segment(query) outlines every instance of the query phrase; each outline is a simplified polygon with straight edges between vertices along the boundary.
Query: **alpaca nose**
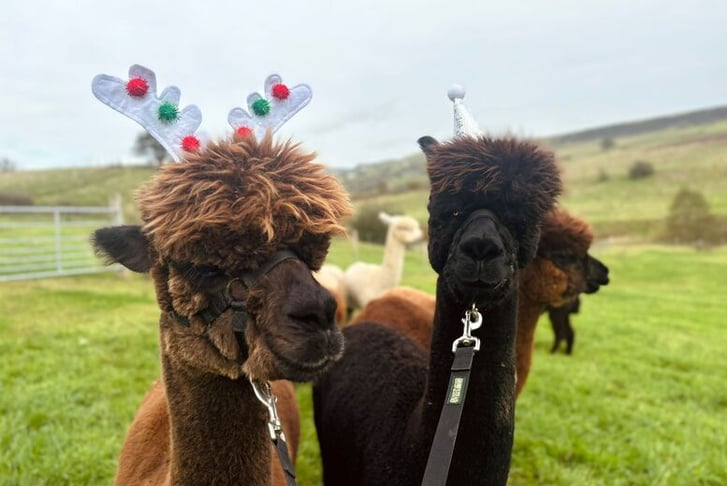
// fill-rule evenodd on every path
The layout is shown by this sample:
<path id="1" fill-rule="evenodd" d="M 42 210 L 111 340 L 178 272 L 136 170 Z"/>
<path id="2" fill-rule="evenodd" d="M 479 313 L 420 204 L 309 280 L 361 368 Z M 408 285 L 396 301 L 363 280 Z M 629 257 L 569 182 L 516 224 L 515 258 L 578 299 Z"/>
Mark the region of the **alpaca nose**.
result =
<path id="1" fill-rule="evenodd" d="M 495 259 L 503 254 L 503 248 L 495 241 L 491 238 L 484 235 L 476 234 L 466 234 L 460 243 L 460 249 L 463 253 L 474 261 L 485 262 Z"/>
<path id="2" fill-rule="evenodd" d="M 335 317 L 336 303 L 332 296 L 328 292 L 321 288 L 316 292 L 311 292 L 310 299 L 291 309 L 288 313 L 288 317 L 293 320 L 301 322 L 312 328 L 329 328 L 335 325 Z"/>

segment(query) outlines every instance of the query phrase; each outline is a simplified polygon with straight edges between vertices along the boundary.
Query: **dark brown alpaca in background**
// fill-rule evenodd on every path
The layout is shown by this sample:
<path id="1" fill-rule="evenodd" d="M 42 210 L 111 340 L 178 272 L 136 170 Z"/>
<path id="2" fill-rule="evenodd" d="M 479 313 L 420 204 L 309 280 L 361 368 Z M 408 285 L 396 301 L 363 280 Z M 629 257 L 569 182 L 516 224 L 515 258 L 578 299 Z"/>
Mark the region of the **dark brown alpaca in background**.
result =
<path id="1" fill-rule="evenodd" d="M 313 157 L 290 143 L 274 144 L 270 135 L 259 142 L 253 136 L 211 144 L 201 152 L 190 154 L 179 164 L 166 165 L 138 196 L 143 225 L 99 229 L 93 238 L 99 252 L 132 270 L 151 273 L 160 310 L 160 334 L 162 379 L 147 395 L 126 440 L 119 462 L 116 484 L 271 484 L 271 442 L 267 427 L 267 410 L 256 398 L 250 382 L 284 379 L 308 381 L 326 369 L 342 354 L 343 342 L 334 321 L 335 302 L 313 278 L 310 271 L 318 269 L 325 258 L 332 234 L 344 232 L 338 221 L 351 210 L 346 193 L 334 178 L 326 174 Z M 294 404 L 290 383 L 277 385 L 278 390 Z M 220 295 L 227 299 L 228 307 L 219 308 Z M 293 421 L 298 414 L 282 407 Z M 241 312 L 247 314 L 241 329 Z"/>
<path id="2" fill-rule="evenodd" d="M 448 485 L 505 484 L 508 476 L 514 428 L 515 346 L 517 295 L 517 269 L 526 265 L 535 255 L 540 223 L 560 192 L 560 177 L 551 154 L 526 141 L 467 136 L 440 144 L 428 136 L 419 140 L 427 159 L 427 169 L 432 183 L 429 204 L 429 260 L 438 275 L 436 306 L 431 348 L 428 352 L 395 330 L 369 321 L 344 328 L 347 350 L 342 359 L 314 383 L 314 409 L 326 485 L 420 485 L 447 390 L 453 357 L 452 344 L 463 333 L 461 319 L 474 303 L 483 315 L 483 325 L 476 333 L 481 340 L 481 350 L 475 355 L 460 427 L 449 473 Z"/>
<path id="3" fill-rule="evenodd" d="M 588 251 L 593 241 L 593 235 L 589 226 L 584 220 L 574 217 L 564 210 L 559 209 L 549 213 L 545 218 L 535 260 L 521 272 L 519 294 L 517 348 L 516 347 L 518 380 L 517 385 L 517 395 L 521 393 L 527 381 L 532 364 L 535 331 L 540 317 L 548 306 L 562 306 L 571 302 L 583 293 L 594 293 L 603 285 L 609 284 L 608 269 L 602 262 L 590 255 Z"/>

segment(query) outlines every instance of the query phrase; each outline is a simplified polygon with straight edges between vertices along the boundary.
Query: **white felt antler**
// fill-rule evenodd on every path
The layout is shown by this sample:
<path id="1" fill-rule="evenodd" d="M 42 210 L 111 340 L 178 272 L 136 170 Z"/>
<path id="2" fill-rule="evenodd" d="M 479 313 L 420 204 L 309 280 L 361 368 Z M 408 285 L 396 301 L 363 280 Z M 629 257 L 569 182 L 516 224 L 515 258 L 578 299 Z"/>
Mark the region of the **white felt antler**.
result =
<path id="1" fill-rule="evenodd" d="M 197 150 L 200 145 L 199 139 L 194 135 L 202 120 L 201 110 L 194 104 L 179 110 L 180 90 L 174 86 L 164 89 L 158 98 L 156 92 L 156 80 L 154 72 L 140 65 L 132 65 L 129 70 L 129 81 L 103 74 L 97 75 L 92 81 L 92 91 L 100 101 L 139 123 L 168 151 L 175 161 L 179 162 L 184 152 Z"/>
<path id="2" fill-rule="evenodd" d="M 276 74 L 272 74 L 265 80 L 265 98 L 255 91 L 247 97 L 248 111 L 238 107 L 233 108 L 228 115 L 228 121 L 237 134 L 243 134 L 253 132 L 258 140 L 262 138 L 269 129 L 273 134 L 289 119 L 309 103 L 312 97 L 312 90 L 308 85 L 300 84 L 292 88 L 282 83 L 282 78 Z"/>

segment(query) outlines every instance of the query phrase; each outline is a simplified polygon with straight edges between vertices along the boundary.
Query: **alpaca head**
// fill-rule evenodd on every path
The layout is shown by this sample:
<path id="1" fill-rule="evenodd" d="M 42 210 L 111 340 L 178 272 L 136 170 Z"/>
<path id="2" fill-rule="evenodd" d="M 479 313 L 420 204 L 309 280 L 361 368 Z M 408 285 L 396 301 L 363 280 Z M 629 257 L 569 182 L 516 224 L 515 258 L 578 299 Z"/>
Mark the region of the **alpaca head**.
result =
<path id="1" fill-rule="evenodd" d="M 417 220 L 407 216 L 391 216 L 384 212 L 380 212 L 378 216 L 381 222 L 385 224 L 388 228 L 387 233 L 387 243 L 391 238 L 399 242 L 404 245 L 408 245 L 420 241 L 423 237 L 423 232 Z"/>
<path id="2" fill-rule="evenodd" d="M 609 282 L 608 269 L 602 262 L 587 253 L 593 241 L 593 235 L 588 223 L 571 215 L 563 209 L 555 209 L 547 214 L 543 223 L 535 261 L 526 270 L 520 281 L 524 291 L 541 302 L 556 306 L 572 301 L 581 293 L 593 293 Z M 532 278 L 527 277 L 532 274 Z"/>
<path id="3" fill-rule="evenodd" d="M 338 182 L 295 145 L 274 143 L 269 135 L 259 142 L 252 136 L 211 144 L 199 152 L 188 154 L 182 163 L 163 166 L 152 182 L 141 190 L 138 197 L 142 219 L 141 227 L 105 228 L 94 233 L 95 246 L 103 254 L 135 271 L 150 271 L 155 284 L 158 303 L 161 309 L 162 345 L 170 359 L 202 371 L 237 378 L 244 373 L 255 379 L 268 380 L 282 378 L 308 381 L 342 353 L 342 338 L 334 323 L 335 302 L 311 275 L 325 259 L 332 234 L 344 232 L 338 221 L 351 211 L 347 195 Z M 211 322 L 203 317 L 216 306 L 219 295 L 226 295 L 236 304 L 219 312 Z M 242 331 L 233 321 L 240 318 L 234 306 L 243 308 L 248 317 Z M 269 264 L 282 249 L 290 252 L 278 264 Z"/>
<path id="4" fill-rule="evenodd" d="M 433 269 L 442 276 L 453 294 L 466 303 L 476 300 L 496 302 L 512 291 L 516 269 L 527 265 L 535 255 L 541 222 L 546 212 L 550 210 L 561 191 L 560 176 L 552 154 L 531 143 L 510 138 L 498 139 L 464 136 L 442 144 L 430 137 L 420 138 L 419 143 L 427 158 L 427 169 L 431 184 L 429 204 L 429 257 Z"/>

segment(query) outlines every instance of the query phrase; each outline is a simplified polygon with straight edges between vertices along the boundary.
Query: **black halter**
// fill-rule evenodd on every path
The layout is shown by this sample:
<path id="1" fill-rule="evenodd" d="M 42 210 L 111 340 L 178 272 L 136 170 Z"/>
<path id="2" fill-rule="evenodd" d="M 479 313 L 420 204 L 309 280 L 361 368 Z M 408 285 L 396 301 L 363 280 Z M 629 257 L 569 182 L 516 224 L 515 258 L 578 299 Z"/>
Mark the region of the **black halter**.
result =
<path id="1" fill-rule="evenodd" d="M 217 318 L 229 309 L 233 309 L 232 320 L 233 331 L 244 334 L 247 326 L 247 319 L 248 315 L 243 302 L 234 298 L 231 293 L 231 287 L 234 282 L 240 282 L 248 289 L 253 287 L 259 279 L 269 272 L 279 264 L 288 259 L 298 259 L 298 256 L 288 249 L 281 249 L 274 254 L 271 259 L 255 271 L 245 273 L 230 280 L 222 291 L 215 293 L 209 300 L 208 306 L 195 315 L 204 321 L 208 330 Z M 271 438 L 285 475 L 287 486 L 295 486 L 296 482 L 295 470 L 288 453 L 287 444 L 275 408 L 276 399 L 271 393 L 269 383 L 266 383 L 267 394 L 263 396 L 259 395 L 259 389 L 257 383 L 251 382 L 257 397 L 268 409 L 270 417 L 268 424 L 277 423 L 277 427 L 271 428 Z M 190 323 L 188 319 L 171 309 L 170 314 L 175 321 L 188 327 Z M 244 337 L 240 341 L 242 355 L 247 358 L 249 352 Z"/>
<path id="2" fill-rule="evenodd" d="M 232 327 L 235 332 L 245 334 L 248 315 L 243 302 L 234 298 L 231 293 L 231 286 L 236 282 L 240 282 L 248 289 L 253 287 L 259 279 L 269 272 L 279 264 L 288 259 L 298 259 L 297 255 L 288 249 L 281 249 L 274 254 L 271 259 L 255 271 L 246 272 L 239 276 L 231 279 L 227 284 L 224 289 L 212 295 L 206 308 L 194 315 L 204 321 L 208 329 L 218 317 L 229 309 L 233 309 L 232 322 Z M 169 313 L 176 322 L 188 327 L 190 323 L 188 319 L 172 309 Z M 242 353 L 246 358 L 248 351 L 244 339 L 242 339 Z"/>

